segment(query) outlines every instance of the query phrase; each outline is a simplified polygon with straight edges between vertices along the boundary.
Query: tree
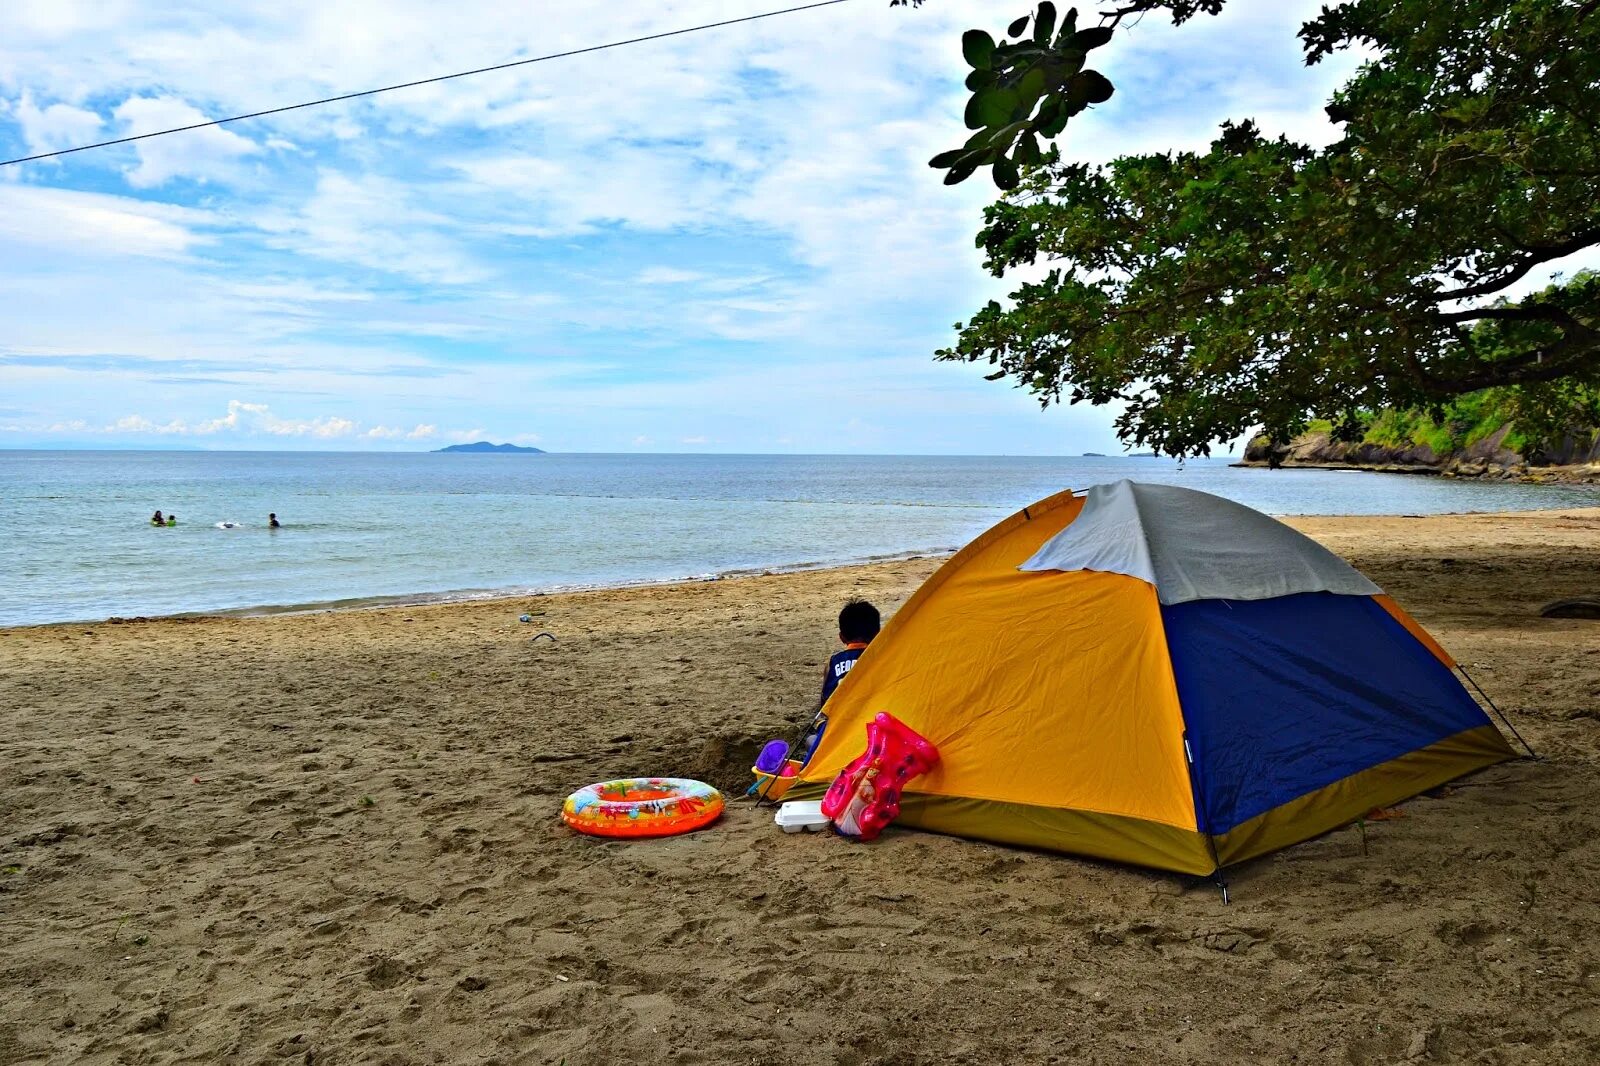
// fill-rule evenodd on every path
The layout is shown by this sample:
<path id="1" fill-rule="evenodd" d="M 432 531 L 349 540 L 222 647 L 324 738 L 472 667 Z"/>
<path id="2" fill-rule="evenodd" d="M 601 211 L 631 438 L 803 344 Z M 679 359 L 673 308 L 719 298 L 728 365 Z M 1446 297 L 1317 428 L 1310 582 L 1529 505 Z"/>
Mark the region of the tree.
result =
<path id="1" fill-rule="evenodd" d="M 1083 92 L 1084 58 L 1127 13 L 1165 9 L 1178 21 L 1221 5 L 1137 2 L 1107 16 L 1107 32 L 1085 37 L 1072 12 L 1058 22 L 1050 5 L 1009 27 L 1012 42 L 967 34 L 970 143 L 931 161 L 958 181 L 986 165 L 1009 192 L 987 210 L 978 241 L 993 275 L 1045 262 L 1050 272 L 973 315 L 940 359 L 988 363 L 1042 400 L 1125 405 L 1115 424 L 1124 441 L 1174 455 L 1209 454 L 1211 444 L 1261 427 L 1285 440 L 1316 417 L 1348 424 L 1374 408 L 1440 406 L 1456 395 L 1491 387 L 1515 386 L 1531 419 L 1554 425 L 1591 415 L 1600 384 L 1600 279 L 1588 274 L 1514 300 L 1504 294 L 1540 266 L 1600 242 L 1600 0 L 1352 0 L 1324 11 L 1300 30 L 1308 65 L 1358 43 L 1374 54 L 1327 106 L 1344 135 L 1323 150 L 1264 135 L 1250 120 L 1225 123 L 1208 151 L 1122 157 L 1103 167 L 1066 162 L 1035 143 L 1060 132 L 1073 107 L 1109 95 L 1111 83 Z"/>

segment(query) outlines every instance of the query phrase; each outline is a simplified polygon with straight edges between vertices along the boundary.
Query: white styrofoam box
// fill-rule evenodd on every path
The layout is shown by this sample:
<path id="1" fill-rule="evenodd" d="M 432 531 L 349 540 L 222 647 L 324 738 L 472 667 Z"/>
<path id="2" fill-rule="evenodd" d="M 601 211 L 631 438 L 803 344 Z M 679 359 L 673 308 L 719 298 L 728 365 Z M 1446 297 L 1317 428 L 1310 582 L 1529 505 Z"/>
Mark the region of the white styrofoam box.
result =
<path id="1" fill-rule="evenodd" d="M 821 812 L 821 801 L 790 801 L 782 803 L 775 815 L 775 823 L 787 833 L 794 833 L 804 831 L 819 831 L 829 825 L 829 819 Z"/>

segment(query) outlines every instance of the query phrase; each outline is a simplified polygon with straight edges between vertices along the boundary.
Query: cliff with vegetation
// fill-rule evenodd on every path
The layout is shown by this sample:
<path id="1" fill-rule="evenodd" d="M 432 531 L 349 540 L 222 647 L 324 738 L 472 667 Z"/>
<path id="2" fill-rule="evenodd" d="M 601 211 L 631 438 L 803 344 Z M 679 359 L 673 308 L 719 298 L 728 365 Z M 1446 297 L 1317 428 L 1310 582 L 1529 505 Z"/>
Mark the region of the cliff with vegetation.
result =
<path id="1" fill-rule="evenodd" d="M 1338 426 L 1326 421 L 1311 421 L 1306 432 L 1285 444 L 1258 437 L 1247 447 L 1242 465 L 1365 470 L 1460 477 L 1600 482 L 1600 430 L 1587 429 L 1547 432 L 1535 437 L 1519 430 L 1514 400 L 1493 391 L 1465 396 L 1438 412 L 1386 410 L 1361 416 L 1356 423 Z"/>

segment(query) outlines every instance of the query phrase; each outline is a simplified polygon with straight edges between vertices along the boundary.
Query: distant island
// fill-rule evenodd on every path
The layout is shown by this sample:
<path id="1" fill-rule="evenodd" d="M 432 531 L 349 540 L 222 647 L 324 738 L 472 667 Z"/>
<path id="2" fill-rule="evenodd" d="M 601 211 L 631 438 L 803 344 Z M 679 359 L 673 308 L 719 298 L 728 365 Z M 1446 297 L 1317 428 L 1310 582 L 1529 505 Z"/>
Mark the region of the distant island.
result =
<path id="1" fill-rule="evenodd" d="M 524 447 L 506 443 L 497 445 L 484 440 L 475 443 L 451 445 L 435 450 L 436 453 L 509 453 L 546 454 L 544 450 L 534 447 Z"/>
<path id="2" fill-rule="evenodd" d="M 1092 457 L 1099 458 L 1108 457 L 1105 453 L 1091 452 L 1082 453 L 1082 457 Z"/>

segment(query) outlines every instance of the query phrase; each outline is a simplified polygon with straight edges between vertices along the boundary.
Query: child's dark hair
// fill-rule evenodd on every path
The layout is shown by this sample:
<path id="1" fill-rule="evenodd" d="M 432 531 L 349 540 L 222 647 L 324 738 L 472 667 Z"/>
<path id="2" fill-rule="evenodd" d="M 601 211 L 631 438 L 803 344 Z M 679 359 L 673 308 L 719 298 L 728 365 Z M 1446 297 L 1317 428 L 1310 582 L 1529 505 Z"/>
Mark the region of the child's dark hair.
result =
<path id="1" fill-rule="evenodd" d="M 841 638 L 848 643 L 868 642 L 876 636 L 880 629 L 880 613 L 870 602 L 858 599 L 849 601 L 839 613 L 839 629 Z"/>

